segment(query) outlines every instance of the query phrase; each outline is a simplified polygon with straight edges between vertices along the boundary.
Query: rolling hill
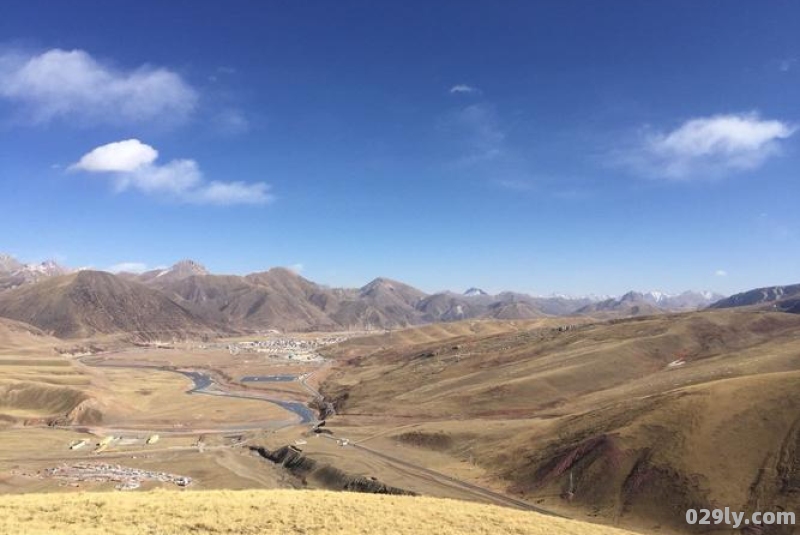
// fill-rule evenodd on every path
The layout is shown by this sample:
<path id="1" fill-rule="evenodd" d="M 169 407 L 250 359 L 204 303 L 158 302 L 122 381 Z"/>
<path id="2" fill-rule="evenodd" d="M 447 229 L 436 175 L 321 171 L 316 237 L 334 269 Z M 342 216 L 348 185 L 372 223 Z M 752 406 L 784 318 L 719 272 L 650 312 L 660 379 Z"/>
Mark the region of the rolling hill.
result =
<path id="1" fill-rule="evenodd" d="M 89 382 L 88 377 L 70 361 L 54 350 L 61 342 L 33 326 L 0 317 L 0 428 L 31 419 L 47 421 L 57 418 L 69 418 L 76 421 L 92 416 L 87 411 L 91 396 L 83 390 Z"/>

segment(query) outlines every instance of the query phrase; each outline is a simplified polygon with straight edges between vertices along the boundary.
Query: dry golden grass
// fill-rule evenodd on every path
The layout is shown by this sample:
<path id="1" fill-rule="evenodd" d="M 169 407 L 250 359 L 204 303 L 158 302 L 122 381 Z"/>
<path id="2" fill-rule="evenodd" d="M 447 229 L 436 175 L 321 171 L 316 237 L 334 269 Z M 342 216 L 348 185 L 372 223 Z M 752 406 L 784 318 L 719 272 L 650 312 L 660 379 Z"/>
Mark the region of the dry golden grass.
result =
<path id="1" fill-rule="evenodd" d="M 723 310 L 587 325 L 566 331 L 534 330 L 375 350 L 341 364 L 322 388 L 327 395 L 340 401 L 337 416 L 327 423 L 330 430 L 383 452 L 533 501 L 547 509 L 590 515 L 597 521 L 674 532 L 687 531 L 681 512 L 690 507 L 713 508 L 721 504 L 742 510 L 798 510 L 800 482 L 800 362 L 798 355 L 800 316 L 783 313 Z M 480 468 L 474 477 L 440 458 L 445 455 Z M 416 431 L 417 442 L 402 440 L 409 431 Z M 429 445 L 438 437 L 439 448 Z M 573 488 L 570 501 L 563 498 Z M 669 366 L 679 359 L 685 364 Z"/>
<path id="2" fill-rule="evenodd" d="M 433 344 L 472 338 L 511 333 L 537 328 L 553 327 L 567 323 L 584 323 L 590 320 L 582 316 L 581 318 L 546 318 L 508 321 L 494 320 L 470 320 L 448 323 L 437 323 L 377 334 L 355 337 L 345 342 L 323 349 L 322 354 L 342 360 L 355 356 L 359 356 L 386 348 L 398 350 L 424 344 Z"/>
<path id="3" fill-rule="evenodd" d="M 0 318 L 0 355 L 6 355 L 10 353 L 14 353 L 22 355 L 27 355 L 31 353 L 39 353 L 43 347 L 47 347 L 51 349 L 53 345 L 59 342 L 59 340 L 49 336 L 40 330 L 29 325 L 4 318 Z"/>
<path id="4" fill-rule="evenodd" d="M 12 418 L 44 417 L 69 411 L 87 397 L 80 388 L 88 385 L 89 379 L 75 367 L 72 362 L 57 353 L 53 348 L 60 342 L 35 328 L 15 321 L 0 318 L 0 414 Z M 9 419 L 3 420 L 8 425 Z"/>
<path id="5" fill-rule="evenodd" d="M 448 535 L 462 534 L 575 535 L 623 535 L 631 532 L 510 509 L 451 500 L 313 491 L 270 490 L 266 491 L 222 491 L 47 494 L 5 496 L 0 503 L 0 533 L 32 535 L 57 533 L 61 535 L 132 534 L 238 534 L 267 535 L 316 534 L 413 535 L 425 534 Z"/>

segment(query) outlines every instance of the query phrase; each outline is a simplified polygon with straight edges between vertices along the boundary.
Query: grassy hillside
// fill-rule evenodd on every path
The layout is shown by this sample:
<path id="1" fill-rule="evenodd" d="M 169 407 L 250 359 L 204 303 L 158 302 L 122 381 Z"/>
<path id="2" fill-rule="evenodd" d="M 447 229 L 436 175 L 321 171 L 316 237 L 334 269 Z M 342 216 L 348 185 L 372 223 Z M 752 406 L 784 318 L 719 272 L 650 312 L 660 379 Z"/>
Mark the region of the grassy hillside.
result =
<path id="1" fill-rule="evenodd" d="M 358 426 L 383 421 L 398 428 L 366 443 L 378 449 L 432 450 L 480 467 L 500 490 L 531 500 L 545 500 L 546 507 L 579 512 L 610 523 L 686 530 L 680 512 L 690 507 L 731 507 L 739 511 L 797 509 L 800 486 L 800 397 L 800 362 L 797 349 L 800 336 L 800 317 L 790 314 L 725 310 L 591 324 L 565 330 L 540 328 L 393 348 L 384 348 L 350 358 L 328 379 L 323 391 L 338 402 L 338 415 L 328 427 L 342 426 L 341 434 L 357 438 Z"/>
<path id="2" fill-rule="evenodd" d="M 507 321 L 489 320 L 467 320 L 445 323 L 438 323 L 400 330 L 389 331 L 367 336 L 356 337 L 337 345 L 324 348 L 323 353 L 327 356 L 339 360 L 346 360 L 350 358 L 373 354 L 382 350 L 401 352 L 410 348 L 422 347 L 426 344 L 431 344 L 436 347 L 445 342 L 457 344 L 461 341 L 470 341 L 480 337 L 525 331 L 537 328 L 557 327 L 566 323 L 579 322 L 589 322 L 588 318 L 547 318 L 543 319 Z"/>
<path id="3" fill-rule="evenodd" d="M 60 341 L 47 335 L 35 327 L 11 320 L 0 318 L 0 428 L 20 420 L 68 414 L 89 398 L 82 390 L 90 380 L 68 360 L 54 350 Z"/>
<path id="4" fill-rule="evenodd" d="M 63 535 L 130 534 L 156 533 L 160 535 L 185 534 L 248 534 L 257 535 L 327 534 L 414 535 L 425 534 L 448 535 L 464 534 L 573 535 L 626 535 L 625 531 L 510 509 L 442 499 L 312 491 L 233 491 L 49 494 L 6 496 L 0 502 L 0 532 L 9 535 L 40 535 L 58 533 Z"/>

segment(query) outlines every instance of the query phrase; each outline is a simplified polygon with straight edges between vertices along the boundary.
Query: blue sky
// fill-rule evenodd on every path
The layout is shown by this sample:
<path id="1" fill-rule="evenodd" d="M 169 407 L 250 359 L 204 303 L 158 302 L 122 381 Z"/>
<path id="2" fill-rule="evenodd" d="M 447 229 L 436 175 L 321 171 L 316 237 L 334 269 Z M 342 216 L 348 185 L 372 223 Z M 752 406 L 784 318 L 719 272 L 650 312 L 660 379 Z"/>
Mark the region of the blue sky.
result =
<path id="1" fill-rule="evenodd" d="M 190 256 L 217 272 L 242 273 L 290 265 L 312 280 L 336 286 L 360 286 L 378 275 L 399 279 L 428 291 L 479 286 L 490 291 L 509 289 L 534 293 L 617 294 L 630 289 L 709 289 L 725 292 L 798 281 L 800 126 L 800 4 L 793 2 L 569 2 L 203 2 L 57 2 L 9 0 L 0 19 L 0 225 L 0 249 L 30 262 L 53 257 L 68 265 L 109 269 L 124 263 L 154 268 Z"/>

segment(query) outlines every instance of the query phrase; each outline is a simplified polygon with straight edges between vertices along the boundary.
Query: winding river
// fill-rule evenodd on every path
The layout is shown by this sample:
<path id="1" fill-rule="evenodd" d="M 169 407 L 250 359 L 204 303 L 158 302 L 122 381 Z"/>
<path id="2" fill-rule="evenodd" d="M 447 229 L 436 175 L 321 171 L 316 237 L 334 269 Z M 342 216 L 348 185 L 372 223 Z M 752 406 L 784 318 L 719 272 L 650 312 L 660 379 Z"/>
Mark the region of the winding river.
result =
<path id="1" fill-rule="evenodd" d="M 209 374 L 198 371 L 192 371 L 174 370 L 162 368 L 156 368 L 165 371 L 170 371 L 181 374 L 191 379 L 194 383 L 194 387 L 186 393 L 212 395 L 230 397 L 245 399 L 259 400 L 277 405 L 282 408 L 295 414 L 301 418 L 300 424 L 309 423 L 315 421 L 316 417 L 313 411 L 303 403 L 294 401 L 287 401 L 255 394 L 251 394 L 243 392 L 217 391 L 210 391 L 207 389 L 215 383 Z"/>
<path id="2" fill-rule="evenodd" d="M 256 393 L 223 390 L 220 384 L 215 383 L 211 375 L 205 372 L 196 370 L 181 370 L 170 367 L 128 363 L 111 363 L 90 359 L 80 359 L 81 363 L 87 366 L 100 368 L 104 367 L 126 369 L 149 369 L 180 374 L 190 379 L 193 383 L 193 387 L 185 392 L 189 394 L 200 394 L 261 401 L 278 406 L 294 414 L 300 418 L 300 424 L 306 424 L 316 421 L 316 416 L 314 411 L 301 402 L 284 400 Z M 212 390 L 211 386 L 218 387 Z"/>

